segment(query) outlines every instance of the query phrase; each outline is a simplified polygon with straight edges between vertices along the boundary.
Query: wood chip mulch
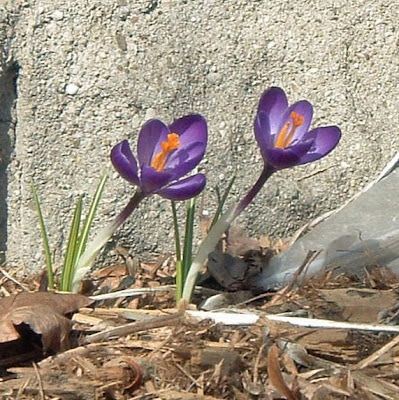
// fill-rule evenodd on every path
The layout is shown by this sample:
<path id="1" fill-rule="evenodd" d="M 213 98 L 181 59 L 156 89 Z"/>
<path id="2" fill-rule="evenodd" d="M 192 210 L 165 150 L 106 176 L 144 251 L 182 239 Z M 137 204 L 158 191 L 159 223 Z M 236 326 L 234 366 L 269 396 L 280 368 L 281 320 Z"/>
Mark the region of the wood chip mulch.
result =
<path id="1" fill-rule="evenodd" d="M 6 399 L 129 399 L 133 400 L 178 399 L 202 400 L 225 399 L 251 400 L 256 399 L 322 400 L 331 399 L 399 399 L 399 334 L 342 329 L 320 329 L 300 327 L 286 323 L 267 320 L 267 315 L 281 313 L 339 321 L 373 323 L 395 323 L 395 306 L 399 300 L 399 285 L 397 279 L 376 268 L 367 272 L 365 279 L 361 280 L 345 275 L 334 277 L 328 274 L 306 282 L 299 287 L 268 294 L 234 307 L 246 312 L 252 311 L 261 317 L 253 326 L 226 326 L 206 320 L 200 321 L 174 309 L 173 293 L 169 292 L 100 302 L 92 308 L 82 308 L 73 317 L 73 348 L 62 353 L 48 356 L 38 362 L 2 368 L 0 355 L 0 397 Z M 134 287 L 160 286 L 167 283 L 171 272 L 162 260 L 163 266 L 158 263 L 142 265 L 135 270 Z M 99 291 L 106 280 L 108 287 L 120 289 L 126 276 L 126 268 L 115 266 L 106 273 L 102 270 L 97 275 L 96 287 Z M 14 282 L 0 274 L 0 297 L 22 289 Z"/>

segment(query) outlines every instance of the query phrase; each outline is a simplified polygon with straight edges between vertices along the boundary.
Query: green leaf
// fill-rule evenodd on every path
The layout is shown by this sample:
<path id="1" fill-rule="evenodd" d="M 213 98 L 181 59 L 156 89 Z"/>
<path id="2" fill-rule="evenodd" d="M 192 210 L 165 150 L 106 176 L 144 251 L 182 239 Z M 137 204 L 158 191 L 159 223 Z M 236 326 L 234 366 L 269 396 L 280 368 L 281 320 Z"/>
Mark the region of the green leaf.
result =
<path id="1" fill-rule="evenodd" d="M 200 245 L 196 255 L 191 265 L 184 283 L 182 298 L 182 303 L 189 304 L 195 285 L 198 276 L 204 263 L 207 259 L 209 253 L 212 252 L 225 231 L 227 230 L 237 215 L 236 212 L 237 205 L 233 205 L 223 214 L 220 217 L 213 227 L 210 230 L 205 238 Z"/>
<path id="2" fill-rule="evenodd" d="M 223 210 L 225 203 L 233 185 L 236 178 L 235 174 L 231 179 L 222 197 L 220 198 L 219 190 L 217 187 L 218 201 L 218 206 L 211 224 L 210 228 L 212 228 L 218 220 Z"/>
<path id="3" fill-rule="evenodd" d="M 115 217 L 113 221 L 98 232 L 94 239 L 89 242 L 85 250 L 76 263 L 75 271 L 72 282 L 72 292 L 77 293 L 79 289 L 80 283 L 85 275 L 89 272 L 98 254 L 115 232 L 127 219 L 136 208 L 142 200 L 146 198 L 146 195 L 138 189 L 123 210 Z"/>
<path id="4" fill-rule="evenodd" d="M 183 268 L 182 261 L 180 260 L 176 260 L 176 302 L 180 300 L 182 296 L 184 284 L 183 277 Z"/>
<path id="5" fill-rule="evenodd" d="M 172 205 L 173 221 L 175 234 L 176 256 L 176 301 L 180 300 L 182 295 L 186 277 L 190 268 L 192 257 L 192 253 L 194 229 L 195 208 L 196 200 L 197 199 L 193 198 L 186 202 L 186 211 L 185 230 L 183 250 L 183 256 L 181 256 L 181 243 L 179 230 L 175 203 L 172 200 Z"/>
<path id="6" fill-rule="evenodd" d="M 78 260 L 83 253 L 86 247 L 93 221 L 98 208 L 99 202 L 102 196 L 105 185 L 108 178 L 108 174 L 104 172 L 104 174 L 100 181 L 90 206 L 89 211 L 87 215 L 83 224 L 82 231 L 80 235 L 76 252 L 76 260 Z M 74 267 L 73 274 L 74 276 L 75 269 Z"/>
<path id="7" fill-rule="evenodd" d="M 79 228 L 81 219 L 82 205 L 82 198 L 83 197 L 79 196 L 76 206 L 70 232 L 62 271 L 60 287 L 60 291 L 70 291 L 73 277 L 73 272 L 75 263 L 77 259 L 76 257 L 77 253 L 79 232 Z"/>
<path id="8" fill-rule="evenodd" d="M 192 253 L 194 230 L 195 208 L 196 198 L 191 198 L 187 203 L 187 208 L 185 228 L 185 232 L 183 252 L 183 257 L 182 261 L 183 265 L 183 286 L 186 279 L 189 270 L 191 265 L 192 257 Z"/>
<path id="9" fill-rule="evenodd" d="M 181 242 L 179 226 L 176 207 L 176 201 L 171 201 L 174 232 L 175 247 L 176 255 L 176 301 L 179 301 L 182 295 L 184 281 L 183 280 L 183 265 L 181 255 Z"/>
<path id="10" fill-rule="evenodd" d="M 177 216 L 176 205 L 175 201 L 171 201 L 172 209 L 173 220 L 174 232 L 175 245 L 176 253 L 176 259 L 177 261 L 181 261 L 181 242 L 179 228 L 178 220 Z"/>
<path id="11" fill-rule="evenodd" d="M 54 280 L 53 266 L 52 264 L 50 248 L 49 243 L 48 236 L 41 209 L 40 203 L 34 183 L 31 180 L 31 188 L 36 210 L 38 216 L 41 233 L 43 242 L 43 246 L 45 255 L 47 271 L 48 285 L 49 290 L 53 290 L 55 285 Z"/>

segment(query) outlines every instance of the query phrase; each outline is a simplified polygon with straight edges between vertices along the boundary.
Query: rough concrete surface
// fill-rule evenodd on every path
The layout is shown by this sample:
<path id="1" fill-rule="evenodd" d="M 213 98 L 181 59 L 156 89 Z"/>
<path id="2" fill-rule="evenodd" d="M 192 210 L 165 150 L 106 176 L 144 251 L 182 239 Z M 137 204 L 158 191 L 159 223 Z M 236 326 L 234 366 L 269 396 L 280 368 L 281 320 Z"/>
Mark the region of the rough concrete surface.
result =
<path id="1" fill-rule="evenodd" d="M 239 220 L 251 233 L 284 237 L 310 219 L 341 204 L 374 177 L 397 150 L 399 118 L 398 25 L 399 13 L 396 1 L 374 0 L 255 1 L 243 0 L 176 1 L 168 0 L 85 0 L 74 2 L 63 0 L 30 0 L 5 3 L 1 10 L 0 35 L 4 56 L 2 60 L 0 134 L 4 163 L 0 171 L 1 245 L 9 260 L 35 269 L 44 265 L 40 234 L 30 189 L 30 179 L 36 183 L 58 261 L 64 247 L 71 218 L 71 205 L 79 194 L 92 195 L 103 170 L 111 173 L 94 230 L 109 221 L 126 203 L 133 189 L 111 169 L 108 152 L 119 141 L 128 137 L 134 148 L 139 127 L 147 118 L 158 117 L 167 122 L 191 112 L 202 113 L 209 122 L 209 148 L 201 169 L 207 170 L 208 182 L 205 210 L 214 211 L 216 185 L 225 186 L 235 169 L 239 175 L 233 193 L 237 196 L 250 187 L 261 170 L 261 157 L 253 136 L 252 124 L 259 96 L 270 84 L 284 87 L 291 101 L 308 98 L 315 106 L 315 124 L 339 125 L 343 132 L 342 141 L 334 153 L 317 163 L 277 173 Z M 147 200 L 114 239 L 109 249 L 120 243 L 138 255 L 173 249 L 169 202 L 155 196 Z"/>

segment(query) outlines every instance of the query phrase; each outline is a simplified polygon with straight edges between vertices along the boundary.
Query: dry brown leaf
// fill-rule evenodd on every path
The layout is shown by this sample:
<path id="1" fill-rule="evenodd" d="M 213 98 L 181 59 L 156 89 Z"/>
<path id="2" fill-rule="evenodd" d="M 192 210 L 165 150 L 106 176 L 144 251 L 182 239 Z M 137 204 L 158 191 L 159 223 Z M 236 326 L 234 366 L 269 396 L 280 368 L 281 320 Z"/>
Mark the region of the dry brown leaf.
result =
<path id="1" fill-rule="evenodd" d="M 141 386 L 144 372 L 142 367 L 131 357 L 117 357 L 104 364 L 96 373 L 96 378 L 109 390 L 112 383 L 116 388 L 121 386 L 123 390 L 130 393 L 136 390 Z"/>
<path id="2" fill-rule="evenodd" d="M 257 239 L 251 238 L 245 235 L 244 231 L 241 227 L 233 226 L 229 230 L 227 241 L 227 247 L 226 252 L 234 256 L 242 256 L 248 251 L 260 248 L 259 243 Z"/>
<path id="3" fill-rule="evenodd" d="M 274 344 L 270 349 L 268 353 L 267 362 L 268 363 L 267 368 L 268 374 L 270 381 L 275 388 L 284 396 L 289 400 L 299 400 L 288 387 L 285 381 L 281 372 L 278 358 L 279 352 L 278 346 Z"/>
<path id="4" fill-rule="evenodd" d="M 322 299 L 318 301 L 323 305 L 325 310 L 324 317 L 332 319 L 336 319 L 355 322 L 374 323 L 378 322 L 378 316 L 381 311 L 389 308 L 398 303 L 398 295 L 393 290 L 378 290 L 363 288 L 344 288 L 340 289 L 325 289 L 319 290 L 319 294 Z M 331 310 L 336 310 L 335 315 L 331 316 Z M 330 316 L 328 313 L 330 310 Z"/>
<path id="5" fill-rule="evenodd" d="M 69 343 L 69 334 L 71 327 L 71 321 L 65 315 L 71 313 L 81 307 L 89 305 L 93 301 L 82 295 L 74 294 L 59 294 L 48 292 L 24 292 L 0 299 L 0 343 L 5 343 L 20 339 L 26 330 L 19 329 L 25 325 L 32 331 L 40 336 L 44 354 L 49 350 L 56 352 L 67 348 Z"/>

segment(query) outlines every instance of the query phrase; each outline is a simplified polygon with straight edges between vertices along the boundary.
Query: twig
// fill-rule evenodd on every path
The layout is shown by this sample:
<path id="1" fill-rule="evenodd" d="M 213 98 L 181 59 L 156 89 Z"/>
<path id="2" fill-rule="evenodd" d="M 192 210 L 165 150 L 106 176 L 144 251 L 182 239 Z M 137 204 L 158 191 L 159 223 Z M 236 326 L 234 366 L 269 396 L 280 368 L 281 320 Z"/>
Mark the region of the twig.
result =
<path id="1" fill-rule="evenodd" d="M 29 291 L 30 290 L 26 287 L 24 285 L 14 278 L 9 274 L 0 266 L 0 272 L 8 279 L 20 287 L 25 291 Z"/>
<path id="2" fill-rule="evenodd" d="M 151 269 L 148 274 L 150 277 L 151 278 L 155 278 L 157 272 L 167 260 L 171 258 L 171 254 L 169 253 L 158 257 L 153 267 Z"/>
<path id="3" fill-rule="evenodd" d="M 177 312 L 177 313 L 169 315 L 151 318 L 145 320 L 127 324 L 98 333 L 86 337 L 83 341 L 84 344 L 88 344 L 101 341 L 108 340 L 111 338 L 115 338 L 142 331 L 152 329 L 159 328 L 164 326 L 173 325 L 180 321 L 184 317 L 184 312 Z"/>
<path id="4" fill-rule="evenodd" d="M 399 336 L 396 336 L 395 338 L 386 344 L 381 348 L 366 358 L 360 361 L 356 366 L 358 369 L 362 369 L 368 366 L 388 351 L 399 343 Z"/>
<path id="5" fill-rule="evenodd" d="M 34 369 L 37 376 L 39 389 L 40 396 L 42 400 L 45 400 L 45 396 L 44 391 L 42 379 L 38 368 L 36 363 L 34 361 L 32 364 Z"/>
<path id="6" fill-rule="evenodd" d="M 309 251 L 306 256 L 304 260 L 297 270 L 294 274 L 291 281 L 287 286 L 277 293 L 275 297 L 269 302 L 268 307 L 272 306 L 273 305 L 290 291 L 291 291 L 294 286 L 298 281 L 300 276 L 305 269 L 320 253 L 320 250 L 319 252 L 313 251 Z"/>
<path id="7" fill-rule="evenodd" d="M 275 293 L 271 293 L 263 293 L 259 295 L 255 296 L 241 302 L 235 304 L 235 307 L 239 307 L 250 303 L 264 298 L 271 297 L 275 296 Z"/>
<path id="8" fill-rule="evenodd" d="M 352 370 L 350 373 L 356 386 L 362 387 L 363 389 L 368 391 L 376 395 L 385 399 L 395 400 L 398 399 L 398 386 L 386 381 L 367 375 L 360 371 Z"/>
<path id="9" fill-rule="evenodd" d="M 23 394 L 26 388 L 29 384 L 31 379 L 32 378 L 28 377 L 19 388 L 17 393 L 16 396 L 16 400 L 19 400 Z"/>
<path id="10" fill-rule="evenodd" d="M 159 398 L 159 395 L 170 391 L 170 388 L 166 388 L 164 389 L 160 389 L 153 392 L 146 392 L 148 393 L 137 395 L 139 396 L 130 397 L 130 400 L 142 400 L 146 399 Z"/>
<path id="11" fill-rule="evenodd" d="M 194 386 L 200 387 L 200 385 L 198 381 L 200 380 L 200 376 L 198 379 L 196 379 L 190 374 L 180 365 L 176 362 L 174 362 L 174 364 L 176 367 L 178 369 L 189 379 L 191 380 L 190 388 Z"/>
<path id="12" fill-rule="evenodd" d="M 322 319 L 314 319 L 298 317 L 292 317 L 281 315 L 273 315 L 269 314 L 264 317 L 269 320 L 277 322 L 285 322 L 293 325 L 311 328 L 334 329 L 362 330 L 366 331 L 385 332 L 399 333 L 399 326 L 395 326 L 379 324 L 353 323 L 348 322 L 334 321 Z"/>
<path id="13" fill-rule="evenodd" d="M 282 323 L 288 323 L 292 325 L 310 328 L 333 329 L 360 330 L 366 331 L 383 332 L 399 333 L 399 326 L 386 325 L 382 324 L 353 323 L 349 322 L 334 321 L 325 319 L 313 319 L 301 317 L 293 317 L 282 314 L 260 314 L 237 312 L 233 309 L 230 309 L 229 312 L 221 312 L 193 311 L 189 310 L 185 312 L 191 316 L 200 320 L 210 319 L 216 323 L 220 323 L 226 325 L 254 325 L 259 319 L 261 315 L 267 320 Z"/>
<path id="14" fill-rule="evenodd" d="M 259 319 L 259 316 L 253 313 L 239 312 L 230 311 L 226 312 L 222 311 L 214 312 L 190 310 L 187 310 L 186 313 L 191 316 L 197 319 L 202 320 L 211 320 L 215 323 L 220 323 L 225 325 L 236 326 L 254 325 Z"/>
<path id="15" fill-rule="evenodd" d="M 150 288 L 134 288 L 126 289 L 114 292 L 97 295 L 91 296 L 89 298 L 95 301 L 105 300 L 118 298 L 123 297 L 131 297 L 140 296 L 146 294 L 152 294 L 158 292 L 175 291 L 175 285 L 165 285 L 160 287 Z"/>
<path id="16" fill-rule="evenodd" d="M 165 285 L 157 287 L 131 288 L 104 294 L 89 296 L 89 298 L 95 301 L 106 300 L 118 298 L 123 297 L 138 297 L 147 294 L 154 294 L 158 292 L 172 292 L 176 290 L 176 285 Z M 220 293 L 220 291 L 199 286 L 195 286 L 195 293 L 202 293 L 211 295 Z"/>
<path id="17" fill-rule="evenodd" d="M 326 167 L 312 172 L 308 174 L 298 178 L 297 181 L 298 182 L 305 180 L 311 177 L 315 176 L 324 172 L 334 167 L 335 166 L 331 165 Z"/>
<path id="18" fill-rule="evenodd" d="M 155 348 L 151 350 L 151 352 L 148 357 L 149 360 L 152 360 L 157 353 L 168 343 L 173 335 L 173 333 L 172 333 L 168 335 L 167 336 L 167 337 L 159 343 L 158 344 Z"/>
<path id="19" fill-rule="evenodd" d="M 254 384 L 258 384 L 259 372 L 259 365 L 261 357 L 262 357 L 265 346 L 265 343 L 263 343 L 260 347 L 256 358 L 255 361 L 254 365 L 253 378 L 253 382 Z"/>
<path id="20" fill-rule="evenodd" d="M 80 357 L 84 357 L 88 355 L 92 350 L 93 349 L 83 346 L 79 346 L 81 347 L 74 348 L 50 357 L 48 357 L 38 363 L 38 365 L 42 368 L 48 367 L 50 365 L 54 363 L 60 363 L 60 364 L 68 362 L 71 359 L 79 356 Z"/>

